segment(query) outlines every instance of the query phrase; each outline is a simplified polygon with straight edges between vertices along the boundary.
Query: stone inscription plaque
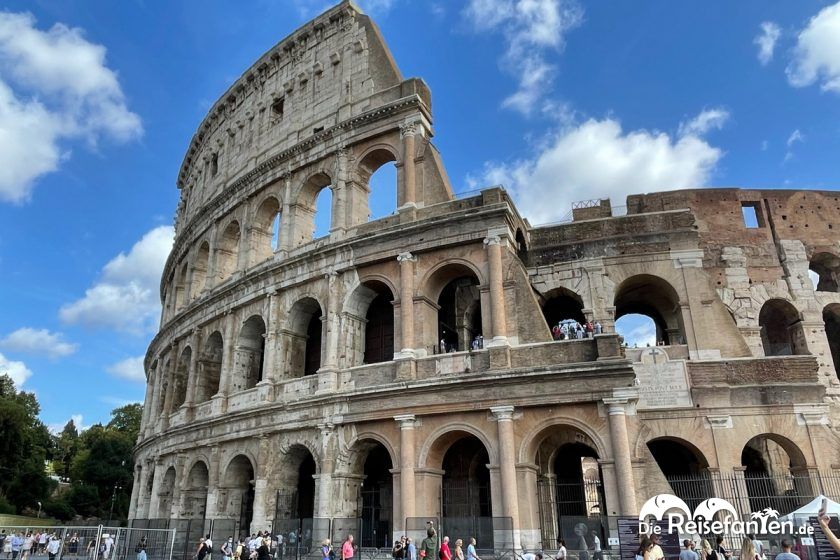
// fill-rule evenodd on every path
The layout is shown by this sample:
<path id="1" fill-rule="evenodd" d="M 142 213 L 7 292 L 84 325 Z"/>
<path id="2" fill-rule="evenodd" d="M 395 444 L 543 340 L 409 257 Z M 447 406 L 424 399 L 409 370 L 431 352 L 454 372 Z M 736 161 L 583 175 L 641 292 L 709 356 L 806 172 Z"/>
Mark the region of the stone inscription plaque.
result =
<path id="1" fill-rule="evenodd" d="M 667 354 L 663 349 L 653 347 L 642 350 L 640 362 L 632 364 L 638 380 L 640 396 L 637 408 L 641 410 L 692 407 L 693 403 L 691 397 L 688 377 L 684 360 L 669 360 Z"/>

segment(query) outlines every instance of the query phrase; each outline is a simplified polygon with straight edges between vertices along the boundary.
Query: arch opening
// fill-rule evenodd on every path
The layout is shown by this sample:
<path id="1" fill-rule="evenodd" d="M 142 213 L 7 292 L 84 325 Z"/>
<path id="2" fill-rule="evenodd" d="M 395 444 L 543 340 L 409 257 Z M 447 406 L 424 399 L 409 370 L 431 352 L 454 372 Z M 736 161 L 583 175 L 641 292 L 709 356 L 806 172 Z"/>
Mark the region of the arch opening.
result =
<path id="1" fill-rule="evenodd" d="M 209 243 L 205 241 L 200 246 L 195 258 L 192 270 L 192 280 L 190 290 L 190 299 L 194 300 L 200 297 L 206 286 L 207 272 L 209 257 Z"/>
<path id="2" fill-rule="evenodd" d="M 157 518 L 168 519 L 172 516 L 172 501 L 176 480 L 176 473 L 174 467 L 169 467 L 166 471 L 162 480 L 161 486 L 158 492 L 159 504 L 157 513 Z"/>
<path id="3" fill-rule="evenodd" d="M 465 351 L 470 349 L 483 347 L 483 331 L 481 305 L 481 299 L 478 278 L 466 268 L 461 274 L 445 284 L 437 299 L 438 309 L 438 342 L 437 349 L 438 353 Z"/>
<path id="4" fill-rule="evenodd" d="M 583 310 L 583 303 L 581 298 L 573 292 L 564 288 L 558 288 L 546 294 L 542 309 L 547 325 L 552 332 L 553 340 L 562 340 L 572 338 L 577 338 L 576 324 L 585 324 L 586 320 Z"/>
<path id="5" fill-rule="evenodd" d="M 234 220 L 226 226 L 218 243 L 216 249 L 216 262 L 217 278 L 218 282 L 223 282 L 232 276 L 237 269 L 238 263 L 239 248 L 241 239 L 241 228 L 240 223 Z"/>
<path id="6" fill-rule="evenodd" d="M 810 479 L 806 469 L 806 460 L 800 449 L 791 440 L 775 434 L 763 434 L 754 437 L 747 442 L 741 453 L 741 464 L 744 468 L 745 483 L 750 505 L 752 511 L 761 511 L 768 507 L 779 511 L 782 516 L 802 506 L 814 497 Z"/>
<path id="7" fill-rule="evenodd" d="M 257 264 L 272 258 L 276 249 L 279 236 L 279 227 L 281 216 L 280 210 L 281 206 L 277 198 L 272 196 L 265 199 L 260 205 L 255 214 L 253 226 L 248 234 L 252 237 L 250 244 L 254 253 L 252 264 Z"/>
<path id="8" fill-rule="evenodd" d="M 255 314 L 245 321 L 240 331 L 234 355 L 234 374 L 233 386 L 234 392 L 254 388 L 264 377 L 264 362 L 266 326 L 261 316 Z"/>
<path id="9" fill-rule="evenodd" d="M 249 458 L 244 455 L 237 455 L 229 463 L 223 478 L 223 488 L 219 495 L 218 508 L 220 518 L 224 517 L 237 520 L 238 534 L 250 534 L 250 526 L 253 519 L 253 515 L 255 492 L 255 469 Z"/>
<path id="10" fill-rule="evenodd" d="M 367 456 L 364 461 L 362 472 L 363 480 L 360 488 L 362 528 L 360 547 L 384 547 L 389 546 L 394 525 L 393 520 L 393 478 L 390 472 L 393 466 L 389 452 L 380 442 L 365 442 Z"/>
<path id="11" fill-rule="evenodd" d="M 367 220 L 370 221 L 385 217 L 392 214 L 396 211 L 398 203 L 397 198 L 397 169 L 394 164 L 398 158 L 390 151 L 384 148 L 374 150 L 363 157 L 358 166 L 357 171 L 361 184 L 365 185 L 368 211 Z"/>
<path id="12" fill-rule="evenodd" d="M 527 266 L 529 262 L 528 259 L 528 251 L 527 242 L 524 234 L 521 229 L 517 229 L 515 237 L 516 249 L 517 255 L 522 262 Z"/>
<path id="13" fill-rule="evenodd" d="M 185 403 L 187 395 L 187 389 L 190 364 L 192 357 L 192 348 L 186 347 L 181 353 L 176 364 L 176 367 L 173 373 L 173 387 L 172 410 L 175 411 Z"/>
<path id="14" fill-rule="evenodd" d="M 286 334 L 288 352 L 287 359 L 290 377 L 301 377 L 316 374 L 321 366 L 323 321 L 321 306 L 314 298 L 307 297 L 295 303 L 290 311 L 289 328 Z"/>
<path id="15" fill-rule="evenodd" d="M 759 323 L 763 348 L 766 356 L 779 356 L 807 354 L 807 349 L 804 332 L 797 309 L 789 302 L 781 299 L 770 299 L 764 303 L 759 314 Z"/>
<path id="16" fill-rule="evenodd" d="M 385 283 L 373 280 L 365 282 L 358 286 L 348 300 L 345 308 L 344 321 L 349 365 L 354 366 L 384 362 L 393 360 L 394 350 L 394 318 L 393 295 L 390 288 Z"/>
<path id="17" fill-rule="evenodd" d="M 209 480 L 209 472 L 207 466 L 204 462 L 200 461 L 193 465 L 188 474 L 185 494 L 182 501 L 184 507 L 180 514 L 182 519 L 205 519 Z"/>
<path id="18" fill-rule="evenodd" d="M 300 538 L 300 546 L 307 548 L 312 547 L 313 520 L 315 512 L 315 478 L 317 471 L 317 467 L 314 457 L 308 449 L 301 445 L 293 445 L 283 457 L 281 467 L 278 472 L 277 482 L 278 486 L 276 500 L 274 523 L 275 532 L 284 535 L 294 535 L 296 540 Z"/>
<path id="19" fill-rule="evenodd" d="M 449 521 L 448 528 L 452 523 L 461 524 L 472 518 L 492 516 L 492 508 L 488 451 L 483 444 L 476 436 L 469 434 L 462 434 L 459 438 L 452 443 L 444 454 L 442 462 L 442 516 Z"/>
<path id="20" fill-rule="evenodd" d="M 685 337 L 678 294 L 668 282 L 655 276 L 644 274 L 640 274 L 624 280 L 617 289 L 614 300 L 616 327 L 618 331 L 619 321 L 623 316 L 633 314 L 645 316 L 651 320 L 655 327 L 655 343 L 663 345 L 685 344 Z M 632 333 L 626 333 L 632 337 Z"/>
<path id="21" fill-rule="evenodd" d="M 308 179 L 301 188 L 300 194 L 294 208 L 295 219 L 294 224 L 296 244 L 300 245 L 325 236 L 329 234 L 334 225 L 334 220 L 332 204 L 332 178 L 325 173 L 317 173 Z"/>
<path id="22" fill-rule="evenodd" d="M 179 311 L 187 305 L 189 298 L 188 272 L 189 268 L 188 263 L 185 262 L 181 268 L 178 278 L 178 283 L 176 287 L 176 294 L 175 307 L 176 311 Z"/>
<path id="23" fill-rule="evenodd" d="M 661 473 L 671 488 L 671 493 L 679 497 L 694 510 L 699 504 L 713 494 L 708 473 L 708 463 L 700 451 L 686 442 L 672 438 L 657 438 L 647 442 L 647 447 L 654 459 Z"/>
<path id="24" fill-rule="evenodd" d="M 812 280 L 817 280 L 814 284 L 816 291 L 832 292 L 837 293 L 840 289 L 840 256 L 825 252 L 821 252 L 814 255 L 809 262 L 809 271 L 811 272 Z"/>
<path id="25" fill-rule="evenodd" d="M 204 343 L 202 352 L 200 356 L 198 365 L 199 371 L 198 379 L 196 381 L 196 402 L 199 403 L 210 400 L 212 396 L 219 392 L 224 349 L 222 336 L 219 331 L 214 331 L 207 339 Z"/>
<path id="26" fill-rule="evenodd" d="M 840 379 L 840 304 L 830 304 L 823 309 L 823 318 L 825 327 L 825 331 L 829 346 L 832 359 L 836 373 Z"/>

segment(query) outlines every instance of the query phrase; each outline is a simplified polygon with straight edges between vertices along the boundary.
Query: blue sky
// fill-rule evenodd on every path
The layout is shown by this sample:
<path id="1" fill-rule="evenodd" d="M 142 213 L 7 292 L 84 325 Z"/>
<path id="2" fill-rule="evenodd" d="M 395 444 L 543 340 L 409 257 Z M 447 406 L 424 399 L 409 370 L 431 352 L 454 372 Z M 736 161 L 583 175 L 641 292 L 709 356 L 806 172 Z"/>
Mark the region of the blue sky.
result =
<path id="1" fill-rule="evenodd" d="M 627 193 L 705 186 L 836 189 L 840 182 L 840 3 L 822 1 L 596 2 L 564 0 L 370 0 L 359 4 L 376 19 L 405 77 L 422 76 L 432 88 L 436 139 L 456 192 L 503 182 L 535 224 L 563 220 L 572 201 L 609 196 L 618 207 Z M 53 1 L 30 0 L 0 3 L 0 310 L 0 367 L 41 398 L 44 422 L 56 426 L 79 414 L 84 425 L 105 420 L 113 407 L 144 398 L 140 361 L 159 317 L 158 277 L 171 242 L 171 223 L 178 196 L 175 180 L 188 141 L 210 105 L 258 56 L 328 4 L 322 1 Z M 373 203 L 381 216 L 394 205 L 388 172 L 374 184 Z M 641 324 L 632 326 L 634 340 L 644 343 L 651 336 Z"/>

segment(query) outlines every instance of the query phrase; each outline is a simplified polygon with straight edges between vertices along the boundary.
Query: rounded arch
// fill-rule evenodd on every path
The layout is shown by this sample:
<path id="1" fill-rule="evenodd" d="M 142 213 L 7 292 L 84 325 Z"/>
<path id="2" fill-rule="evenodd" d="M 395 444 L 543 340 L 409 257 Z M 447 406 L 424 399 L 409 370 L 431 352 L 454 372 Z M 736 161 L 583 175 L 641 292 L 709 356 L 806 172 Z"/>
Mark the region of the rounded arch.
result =
<path id="1" fill-rule="evenodd" d="M 207 401 L 214 395 L 218 393 L 220 388 L 221 371 L 224 355 L 224 348 L 223 335 L 219 330 L 215 330 L 205 339 L 203 343 L 198 365 L 198 376 L 196 384 L 196 402 L 199 403 Z"/>
<path id="2" fill-rule="evenodd" d="M 655 330 L 655 342 L 667 345 L 674 344 L 685 344 L 685 337 L 683 328 L 679 294 L 672 284 L 662 277 L 650 274 L 636 274 L 625 279 L 616 287 L 614 296 L 615 316 L 618 332 L 627 338 L 631 333 L 622 333 L 617 321 L 627 315 L 639 315 L 649 318 L 653 323 Z"/>
<path id="3" fill-rule="evenodd" d="M 266 324 L 261 314 L 254 314 L 247 318 L 243 323 L 237 338 L 234 364 L 238 371 L 234 371 L 234 377 L 233 384 L 234 390 L 245 390 L 255 387 L 264 377 L 264 365 Z"/>
<path id="4" fill-rule="evenodd" d="M 185 258 L 179 269 L 178 278 L 176 288 L 176 298 L 175 305 L 176 311 L 183 309 L 188 303 L 189 298 L 188 295 L 189 287 L 188 283 L 189 273 L 189 264 Z"/>
<path id="5" fill-rule="evenodd" d="M 840 291 L 840 256 L 829 252 L 817 252 L 811 258 L 809 264 L 809 269 L 818 276 L 818 280 L 815 284 L 815 291 L 836 292 Z"/>
<path id="6" fill-rule="evenodd" d="M 190 299 L 197 299 L 205 289 L 207 277 L 210 249 L 210 245 L 207 240 L 203 240 L 200 244 L 195 256 L 192 268 L 192 279 L 190 289 Z"/>
<path id="7" fill-rule="evenodd" d="M 238 531 L 244 534 L 250 531 L 250 525 L 253 519 L 253 515 L 255 495 L 255 485 L 256 463 L 248 452 L 240 452 L 233 456 L 227 463 L 220 480 L 220 486 L 226 490 L 227 498 L 223 504 L 217 504 L 219 517 L 226 517 L 240 520 Z"/>
<path id="8" fill-rule="evenodd" d="M 611 457 L 604 440 L 592 426 L 575 418 L 567 417 L 556 417 L 542 421 L 529 430 L 523 438 L 519 453 L 519 462 L 526 463 L 536 463 L 535 459 L 541 444 L 553 429 L 565 427 L 571 428 L 585 435 L 600 459 Z"/>
<path id="9" fill-rule="evenodd" d="M 252 265 L 271 259 L 278 248 L 276 239 L 279 234 L 279 220 L 282 219 L 281 214 L 282 205 L 279 198 L 272 193 L 263 196 L 256 208 L 254 213 L 252 226 L 248 232 L 251 237 L 250 244 L 254 252 Z"/>
<path id="10" fill-rule="evenodd" d="M 829 346 L 831 356 L 836 374 L 840 377 L 840 303 L 830 303 L 823 310 L 823 319 L 825 327 L 825 331 Z"/>
<path id="11" fill-rule="evenodd" d="M 231 277 L 238 267 L 239 250 L 242 234 L 241 223 L 234 217 L 222 228 L 216 243 L 216 256 L 215 263 L 217 274 L 217 279 L 220 283 Z"/>
<path id="12" fill-rule="evenodd" d="M 181 350 L 177 360 L 173 378 L 173 385 L 172 389 L 173 393 L 173 411 L 181 406 L 185 403 L 187 395 L 187 389 L 190 366 L 192 359 L 192 348 L 188 345 Z"/>
<path id="13" fill-rule="evenodd" d="M 279 519 L 305 519 L 314 517 L 315 505 L 315 477 L 320 471 L 320 466 L 316 457 L 307 444 L 296 442 L 285 448 L 281 454 L 277 471 L 274 481 L 277 486 L 277 502 L 276 509 Z"/>
<path id="14" fill-rule="evenodd" d="M 483 319 L 480 288 L 481 278 L 472 264 L 466 264 L 462 261 L 449 259 L 428 272 L 421 287 L 421 291 L 437 304 L 437 332 L 427 329 L 427 335 L 437 335 L 435 340 L 425 340 L 426 345 L 436 349 L 438 353 L 476 349 L 483 347 Z"/>
<path id="15" fill-rule="evenodd" d="M 186 485 L 188 489 L 205 488 L 205 490 L 209 483 L 209 470 L 207 462 L 201 459 L 196 459 L 187 472 Z"/>
<path id="16" fill-rule="evenodd" d="M 814 495 L 810 477 L 802 472 L 808 463 L 800 447 L 787 437 L 776 433 L 763 433 L 754 436 L 747 441 L 741 452 L 741 464 L 744 469 L 744 482 L 752 511 L 760 511 L 768 507 L 785 514 L 803 505 L 799 497 Z"/>
<path id="17" fill-rule="evenodd" d="M 380 166 L 390 162 L 402 163 L 402 158 L 399 156 L 401 151 L 390 144 L 386 142 L 379 142 L 365 148 L 356 158 L 357 163 L 354 170 L 362 176 L 368 176 Z"/>
<path id="18" fill-rule="evenodd" d="M 665 476 L 676 475 L 697 475 L 709 468 L 710 464 L 702 451 L 692 443 L 682 438 L 670 436 L 660 436 L 647 441 L 646 445 Z"/>
<path id="19" fill-rule="evenodd" d="M 169 518 L 172 514 L 172 501 L 176 482 L 177 474 L 174 466 L 169 466 L 165 471 L 161 480 L 161 484 L 158 493 L 159 504 L 158 511 L 152 514 L 159 518 Z"/>
<path id="20" fill-rule="evenodd" d="M 790 301 L 780 298 L 771 298 L 764 302 L 759 313 L 759 324 L 765 356 L 779 356 L 801 354 L 807 353 L 801 321 L 800 313 Z"/>
<path id="21" fill-rule="evenodd" d="M 516 253 L 520 260 L 527 266 L 529 261 L 528 260 L 528 246 L 527 239 L 524 232 L 521 228 L 517 228 L 514 239 L 515 241 Z"/>
<path id="22" fill-rule="evenodd" d="M 336 472 L 351 474 L 358 471 L 353 470 L 355 466 L 359 465 L 360 455 L 365 456 L 364 447 L 377 444 L 382 446 L 386 450 L 389 457 L 394 468 L 399 464 L 399 457 L 390 441 L 385 437 L 378 433 L 369 431 L 356 434 L 351 441 L 348 442 L 337 461 L 336 468 Z M 365 459 L 361 459 L 362 465 Z"/>
<path id="23" fill-rule="evenodd" d="M 345 301 L 344 316 L 344 329 L 346 333 L 345 347 L 348 354 L 348 366 L 378 363 L 392 360 L 394 355 L 394 327 L 395 321 L 393 304 L 395 297 L 389 285 L 377 280 L 367 280 L 357 285 L 350 293 Z"/>
<path id="24" fill-rule="evenodd" d="M 741 465 L 750 469 L 750 465 L 745 465 L 745 450 L 752 449 L 763 455 L 769 473 L 780 470 L 784 472 L 790 469 L 804 468 L 809 464 L 804 452 L 794 441 L 787 436 L 771 432 L 764 432 L 753 436 L 745 442 L 742 448 Z M 785 457 L 779 457 L 778 450 L 780 449 L 785 452 L 788 462 L 787 466 L 783 462 Z M 749 459 L 756 458 L 753 454 Z M 773 453 L 777 457 L 771 457 Z"/>
<path id="25" fill-rule="evenodd" d="M 565 322 L 572 321 L 576 321 L 582 324 L 586 322 L 586 318 L 583 312 L 584 306 L 583 299 L 576 292 L 564 287 L 559 287 L 551 290 L 543 295 L 544 301 L 542 305 L 542 310 L 547 326 L 551 329 Z M 555 337 L 557 332 L 553 330 Z"/>
<path id="26" fill-rule="evenodd" d="M 287 341 L 286 345 L 289 350 L 287 361 L 290 377 L 298 377 L 315 374 L 321 366 L 323 334 L 324 326 L 322 318 L 324 309 L 316 298 L 312 296 L 305 296 L 296 301 L 291 307 L 288 318 Z"/>
<path id="27" fill-rule="evenodd" d="M 353 223 L 360 223 L 385 217 L 394 213 L 398 206 L 405 204 L 404 195 L 400 192 L 397 166 L 400 159 L 399 151 L 384 142 L 367 148 L 358 159 L 354 170 L 356 179 L 363 187 L 364 193 L 367 199 L 367 215 L 355 215 Z"/>
<path id="28" fill-rule="evenodd" d="M 474 276 L 477 280 L 479 285 L 485 285 L 486 281 L 480 269 L 473 263 L 465 259 L 457 258 L 447 258 L 446 260 L 435 265 L 428 270 L 423 276 L 419 284 L 420 289 L 417 292 L 436 302 L 441 292 L 448 282 L 461 276 Z"/>
<path id="29" fill-rule="evenodd" d="M 422 446 L 418 455 L 418 468 L 440 468 L 445 454 L 452 446 L 456 442 L 460 439 L 467 436 L 473 436 L 480 440 L 487 452 L 491 464 L 498 464 L 497 451 L 491 443 L 492 439 L 480 429 L 470 424 L 464 423 L 452 423 L 439 428 L 427 437 Z"/>
<path id="30" fill-rule="evenodd" d="M 221 480 L 224 487 L 233 488 L 243 487 L 253 483 L 256 470 L 256 462 L 247 451 L 242 451 L 232 456 L 226 463 Z"/>

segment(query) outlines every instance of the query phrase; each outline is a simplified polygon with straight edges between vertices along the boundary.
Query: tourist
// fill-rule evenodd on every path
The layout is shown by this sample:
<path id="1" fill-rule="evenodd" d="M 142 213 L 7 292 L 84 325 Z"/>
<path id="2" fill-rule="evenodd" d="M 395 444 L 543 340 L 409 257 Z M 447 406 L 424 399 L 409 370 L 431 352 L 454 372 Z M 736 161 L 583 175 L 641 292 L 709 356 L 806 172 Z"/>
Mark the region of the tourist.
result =
<path id="1" fill-rule="evenodd" d="M 449 536 L 444 536 L 440 549 L 439 556 L 440 560 L 452 560 L 452 553 L 449 546 Z"/>
<path id="2" fill-rule="evenodd" d="M 419 554 L 421 560 L 438 560 L 437 557 L 439 550 L 437 543 L 436 532 L 432 522 L 427 522 L 427 537 L 422 540 Z"/>
<path id="3" fill-rule="evenodd" d="M 206 538 L 202 537 L 199 541 L 194 557 L 197 560 L 204 560 L 208 553 L 208 550 L 206 544 Z"/>
<path id="4" fill-rule="evenodd" d="M 333 549 L 332 551 L 331 543 L 329 539 L 324 539 L 321 544 L 321 550 L 322 560 L 331 560 L 334 556 Z"/>
<path id="5" fill-rule="evenodd" d="M 454 560 L 465 560 L 464 553 L 462 547 L 464 542 L 460 539 L 455 540 L 455 549 L 453 553 Z"/>
<path id="6" fill-rule="evenodd" d="M 593 560 L 603 560 L 603 557 L 600 539 L 597 534 L 593 534 Z"/>
<path id="7" fill-rule="evenodd" d="M 4 531 L 2 538 L 2 553 L 5 554 L 5 559 L 11 559 L 12 549 L 12 539 L 16 536 L 10 532 L 7 536 Z"/>
<path id="8" fill-rule="evenodd" d="M 342 545 L 341 550 L 341 560 L 349 560 L 353 558 L 355 551 L 353 545 L 353 535 L 349 534 L 346 539 Z"/>
<path id="9" fill-rule="evenodd" d="M 46 549 L 48 542 L 48 536 L 46 531 L 42 531 L 37 537 L 37 541 L 38 545 L 35 553 L 43 555 Z"/>
<path id="10" fill-rule="evenodd" d="M 103 534 L 104 542 L 104 549 L 103 558 L 106 560 L 110 559 L 114 548 L 114 540 L 112 534 Z"/>
<path id="11" fill-rule="evenodd" d="M 792 553 L 792 545 L 789 539 L 783 539 L 781 542 L 781 552 L 775 556 L 775 560 L 801 560 L 796 554 Z"/>
<path id="12" fill-rule="evenodd" d="M 692 549 L 694 543 L 689 539 L 685 539 L 683 542 L 684 548 L 679 555 L 679 560 L 699 560 L 697 553 Z"/>
<path id="13" fill-rule="evenodd" d="M 78 556 L 79 547 L 80 541 L 78 533 L 73 533 L 67 544 L 68 555 L 74 557 L 74 558 Z"/>
<path id="14" fill-rule="evenodd" d="M 246 548 L 244 540 L 242 537 L 240 537 L 236 546 L 234 549 L 233 558 L 236 560 L 240 560 L 245 552 Z"/>
<path id="15" fill-rule="evenodd" d="M 523 560 L 543 560 L 543 554 L 540 552 L 535 553 L 527 552 L 523 554 L 522 553 L 521 558 Z"/>
<path id="16" fill-rule="evenodd" d="M 587 321 L 584 328 L 585 328 L 586 338 L 592 338 L 594 330 L 594 329 L 593 325 L 591 321 Z"/>
<path id="17" fill-rule="evenodd" d="M 635 553 L 635 560 L 651 560 L 652 552 L 654 545 L 653 541 L 645 535 L 641 541 Z"/>
<path id="18" fill-rule="evenodd" d="M 747 537 L 743 537 L 742 544 L 740 556 L 739 555 L 740 560 L 760 560 L 752 540 Z"/>
<path id="19" fill-rule="evenodd" d="M 659 543 L 659 535 L 655 534 L 650 537 L 652 545 L 650 553 L 650 560 L 660 560 L 664 557 L 664 553 Z"/>
<path id="20" fill-rule="evenodd" d="M 724 540 L 722 536 L 716 536 L 716 544 L 714 550 L 716 554 L 717 558 L 716 560 L 729 560 L 730 553 L 724 548 L 723 544 L 723 540 Z"/>
<path id="21" fill-rule="evenodd" d="M 260 544 L 257 549 L 257 560 L 271 560 L 270 545 L 270 538 L 266 537 L 261 538 Z"/>
<path id="22" fill-rule="evenodd" d="M 707 539 L 702 539 L 700 549 L 700 554 L 701 560 L 717 560 L 717 555 L 712 549 L 711 545 Z"/>
<path id="23" fill-rule="evenodd" d="M 439 353 L 444 354 L 442 353 L 447 353 L 447 344 L 445 340 L 446 339 L 441 338 L 439 344 Z"/>
<path id="24" fill-rule="evenodd" d="M 57 535 L 53 534 L 50 537 L 45 547 L 45 551 L 48 555 L 50 560 L 55 560 L 60 551 L 62 546 L 62 542 Z"/>
<path id="25" fill-rule="evenodd" d="M 136 560 L 147 560 L 147 549 L 148 547 L 147 538 L 144 534 L 141 538 L 135 550 L 136 554 Z"/>
<path id="26" fill-rule="evenodd" d="M 559 548 L 556 556 L 554 560 L 566 560 L 567 556 L 567 550 L 565 544 L 566 544 L 564 539 L 558 539 Z"/>
<path id="27" fill-rule="evenodd" d="M 207 555 L 206 556 L 207 560 L 210 560 L 213 550 L 213 543 L 211 537 L 212 536 L 208 533 L 205 538 L 205 546 L 207 551 Z"/>
<path id="28" fill-rule="evenodd" d="M 400 539 L 395 541 L 394 545 L 392 549 L 392 557 L 396 560 L 403 560 L 405 557 L 405 550 L 404 546 L 405 542 L 405 538 L 404 536 Z"/>
<path id="29" fill-rule="evenodd" d="M 467 560 L 482 560 L 477 556 L 476 549 L 476 545 L 477 543 L 475 537 L 470 537 L 470 543 L 467 548 Z"/>
<path id="30" fill-rule="evenodd" d="M 16 560 L 21 552 L 23 547 L 24 539 L 21 533 L 18 531 L 12 539 L 11 546 L 11 556 L 12 560 Z"/>
<path id="31" fill-rule="evenodd" d="M 406 536 L 406 560 L 417 560 L 417 552 L 416 547 L 412 539 Z"/>
<path id="32" fill-rule="evenodd" d="M 87 544 L 85 552 L 88 560 L 95 560 L 97 555 L 96 544 L 96 539 L 90 539 Z"/>
<path id="33" fill-rule="evenodd" d="M 600 322 L 596 321 L 594 325 L 594 335 L 598 335 L 602 334 L 603 330 L 603 328 Z"/>
<path id="34" fill-rule="evenodd" d="M 225 558 L 228 559 L 232 558 L 234 550 L 233 536 L 230 536 L 223 544 L 220 550 Z"/>
<path id="35" fill-rule="evenodd" d="M 765 552 L 763 543 L 759 540 L 752 534 L 748 535 L 748 537 L 753 543 L 756 553 L 761 560 L 766 560 Z"/>
<path id="36" fill-rule="evenodd" d="M 32 550 L 35 545 L 35 541 L 34 537 L 31 533 L 27 533 L 24 539 L 23 544 L 21 548 L 21 560 L 28 560 L 30 556 Z"/>

